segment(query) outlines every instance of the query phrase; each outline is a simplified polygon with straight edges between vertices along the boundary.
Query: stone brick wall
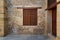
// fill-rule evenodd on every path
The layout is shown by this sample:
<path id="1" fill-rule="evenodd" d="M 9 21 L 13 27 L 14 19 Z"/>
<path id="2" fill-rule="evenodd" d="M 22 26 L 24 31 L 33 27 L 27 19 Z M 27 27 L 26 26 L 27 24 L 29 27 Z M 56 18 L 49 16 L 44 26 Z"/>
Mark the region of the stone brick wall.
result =
<path id="1" fill-rule="evenodd" d="M 57 35 L 60 39 L 60 4 L 58 4 L 57 7 Z M 57 2 L 60 1 L 60 0 L 57 0 Z"/>
<path id="2" fill-rule="evenodd" d="M 2 0 L 0 0 L 0 36 L 3 36 L 4 34 L 4 3 L 3 5 L 4 1 Z"/>
<path id="3" fill-rule="evenodd" d="M 23 33 L 29 33 L 27 34 L 31 33 L 41 34 L 39 33 L 44 34 L 48 31 L 47 30 L 46 27 L 47 29 L 46 24 L 46 20 L 47 22 L 46 17 L 47 12 L 45 12 L 46 5 L 46 1 L 44 0 L 33 0 L 35 1 L 31 0 L 23 0 L 25 1 L 21 0 L 16 0 L 18 1 L 14 0 L 15 1 L 12 0 L 8 1 L 6 2 L 11 4 L 7 4 L 11 6 L 6 7 L 8 8 L 8 13 L 9 23 L 8 21 L 9 25 L 9 26 L 12 30 L 10 31 L 13 31 L 15 33 L 20 33 L 18 34 Z M 17 9 L 16 7 L 42 7 L 42 9 L 38 9 L 37 13 L 38 15 L 38 25 L 36 26 L 23 26 L 23 8 L 21 9 Z M 36 28 L 37 28 L 37 29 L 36 30 Z M 41 29 L 41 30 L 40 31 L 40 29 Z M 36 31 L 36 32 L 35 33 L 35 31 Z M 37 32 L 38 30 L 38 33 Z"/>

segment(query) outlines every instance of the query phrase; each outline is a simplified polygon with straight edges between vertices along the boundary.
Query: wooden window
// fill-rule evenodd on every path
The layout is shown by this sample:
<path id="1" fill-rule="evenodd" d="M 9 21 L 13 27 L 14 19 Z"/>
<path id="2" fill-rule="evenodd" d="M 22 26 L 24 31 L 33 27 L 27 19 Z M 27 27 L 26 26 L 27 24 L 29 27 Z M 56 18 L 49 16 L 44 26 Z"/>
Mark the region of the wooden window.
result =
<path id="1" fill-rule="evenodd" d="M 34 8 L 30 9 L 23 9 L 23 25 L 37 25 L 37 9 L 36 8 L 32 9 Z"/>

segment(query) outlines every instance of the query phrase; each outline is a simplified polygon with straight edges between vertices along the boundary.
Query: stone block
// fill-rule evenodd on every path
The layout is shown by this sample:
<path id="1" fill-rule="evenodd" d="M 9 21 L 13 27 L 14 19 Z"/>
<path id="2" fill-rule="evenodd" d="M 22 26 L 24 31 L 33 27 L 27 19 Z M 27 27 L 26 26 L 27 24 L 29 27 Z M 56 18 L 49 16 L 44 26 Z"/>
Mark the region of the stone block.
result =
<path id="1" fill-rule="evenodd" d="M 4 27 L 4 22 L 0 22 L 0 27 Z"/>
<path id="2" fill-rule="evenodd" d="M 4 36 L 4 27 L 3 26 L 1 27 L 0 25 L 0 36 Z"/>
<path id="3" fill-rule="evenodd" d="M 0 16 L 0 18 L 4 18 L 4 13 L 1 13 Z"/>
<path id="4" fill-rule="evenodd" d="M 4 21 L 4 19 L 2 18 L 0 18 L 0 21 Z"/>
<path id="5" fill-rule="evenodd" d="M 0 13 L 4 13 L 4 8 L 0 8 Z"/>
<path id="6" fill-rule="evenodd" d="M 3 3 L 5 2 L 2 0 L 0 0 L 0 7 L 3 7 L 5 5 Z"/>
<path id="7" fill-rule="evenodd" d="M 4 1 L 2 0 L 0 0 L 0 13 L 4 13 Z"/>

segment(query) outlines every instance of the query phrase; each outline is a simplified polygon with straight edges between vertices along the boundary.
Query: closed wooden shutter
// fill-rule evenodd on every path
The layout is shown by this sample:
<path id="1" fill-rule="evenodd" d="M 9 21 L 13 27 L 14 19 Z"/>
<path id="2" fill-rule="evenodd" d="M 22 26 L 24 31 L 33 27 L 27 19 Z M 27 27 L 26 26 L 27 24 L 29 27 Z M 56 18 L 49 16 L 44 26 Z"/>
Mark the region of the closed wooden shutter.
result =
<path id="1" fill-rule="evenodd" d="M 37 9 L 24 9 L 23 12 L 23 25 L 37 25 Z"/>

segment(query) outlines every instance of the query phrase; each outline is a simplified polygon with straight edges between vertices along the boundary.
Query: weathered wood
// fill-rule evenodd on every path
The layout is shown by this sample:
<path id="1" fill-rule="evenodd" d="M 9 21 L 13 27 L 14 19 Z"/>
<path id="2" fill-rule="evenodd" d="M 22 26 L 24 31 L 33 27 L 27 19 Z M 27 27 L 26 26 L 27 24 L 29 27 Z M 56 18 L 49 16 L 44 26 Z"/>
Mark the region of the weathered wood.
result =
<path id="1" fill-rule="evenodd" d="M 59 4 L 60 4 L 60 0 L 59 2 L 55 2 L 48 7 L 47 8 L 46 10 L 49 10 L 55 7 Z"/>

